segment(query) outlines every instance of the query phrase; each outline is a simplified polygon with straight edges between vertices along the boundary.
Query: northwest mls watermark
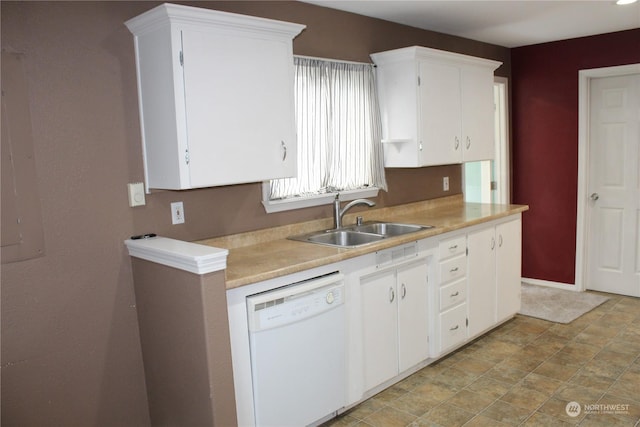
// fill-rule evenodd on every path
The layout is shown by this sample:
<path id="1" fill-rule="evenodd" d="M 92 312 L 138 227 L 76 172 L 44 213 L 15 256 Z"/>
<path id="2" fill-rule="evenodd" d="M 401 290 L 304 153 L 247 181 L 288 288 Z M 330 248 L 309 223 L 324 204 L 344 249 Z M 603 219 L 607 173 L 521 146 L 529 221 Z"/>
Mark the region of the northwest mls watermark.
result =
<path id="1" fill-rule="evenodd" d="M 597 403 L 581 405 L 577 402 L 573 401 L 566 404 L 565 410 L 568 416 L 572 417 L 576 417 L 583 413 L 587 415 L 589 414 L 608 415 L 629 415 L 630 404 L 614 403 L 605 404 Z"/>

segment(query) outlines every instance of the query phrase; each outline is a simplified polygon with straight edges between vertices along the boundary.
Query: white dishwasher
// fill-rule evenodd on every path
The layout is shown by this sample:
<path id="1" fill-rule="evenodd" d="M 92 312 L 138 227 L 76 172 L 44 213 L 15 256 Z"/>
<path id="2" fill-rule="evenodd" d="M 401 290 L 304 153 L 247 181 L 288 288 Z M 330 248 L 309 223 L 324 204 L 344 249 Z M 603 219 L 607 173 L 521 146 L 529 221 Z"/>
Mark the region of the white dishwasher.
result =
<path id="1" fill-rule="evenodd" d="M 346 390 L 345 321 L 344 290 L 343 274 L 334 273 L 247 297 L 247 302 L 255 415 L 255 425 L 261 427 L 300 427 L 314 423 L 344 406 Z"/>

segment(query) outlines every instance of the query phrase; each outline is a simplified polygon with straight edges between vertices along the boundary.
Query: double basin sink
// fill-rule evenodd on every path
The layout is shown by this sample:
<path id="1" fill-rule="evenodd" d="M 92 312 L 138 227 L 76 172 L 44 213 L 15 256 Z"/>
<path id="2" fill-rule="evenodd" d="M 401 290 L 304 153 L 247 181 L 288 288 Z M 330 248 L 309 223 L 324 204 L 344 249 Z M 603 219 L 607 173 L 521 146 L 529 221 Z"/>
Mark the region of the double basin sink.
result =
<path id="1" fill-rule="evenodd" d="M 387 238 L 404 235 L 432 228 L 434 226 L 426 226 L 411 224 L 405 224 L 389 222 L 367 222 L 359 225 L 355 225 L 338 229 L 333 229 L 289 237 L 294 240 L 345 248 L 352 248 L 380 241 Z"/>

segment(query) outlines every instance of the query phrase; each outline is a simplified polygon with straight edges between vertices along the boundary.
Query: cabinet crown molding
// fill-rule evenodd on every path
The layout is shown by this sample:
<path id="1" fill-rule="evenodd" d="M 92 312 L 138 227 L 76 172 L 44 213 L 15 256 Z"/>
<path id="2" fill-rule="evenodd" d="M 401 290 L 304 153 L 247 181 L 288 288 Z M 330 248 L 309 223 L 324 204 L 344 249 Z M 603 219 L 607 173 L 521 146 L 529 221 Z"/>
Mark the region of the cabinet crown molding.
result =
<path id="1" fill-rule="evenodd" d="M 167 24 L 198 25 L 206 24 L 215 26 L 218 31 L 249 32 L 258 31 L 263 34 L 267 32 L 272 36 L 290 40 L 307 27 L 301 24 L 286 22 L 265 18 L 188 6 L 165 3 L 129 20 L 125 24 L 132 33 L 138 35 L 147 33 Z"/>
<path id="2" fill-rule="evenodd" d="M 455 62 L 461 64 L 480 66 L 486 67 L 495 70 L 502 65 L 502 62 L 492 60 L 453 52 L 419 46 L 412 46 L 383 52 L 374 53 L 370 55 L 376 65 L 380 65 L 409 60 L 435 60 Z"/>

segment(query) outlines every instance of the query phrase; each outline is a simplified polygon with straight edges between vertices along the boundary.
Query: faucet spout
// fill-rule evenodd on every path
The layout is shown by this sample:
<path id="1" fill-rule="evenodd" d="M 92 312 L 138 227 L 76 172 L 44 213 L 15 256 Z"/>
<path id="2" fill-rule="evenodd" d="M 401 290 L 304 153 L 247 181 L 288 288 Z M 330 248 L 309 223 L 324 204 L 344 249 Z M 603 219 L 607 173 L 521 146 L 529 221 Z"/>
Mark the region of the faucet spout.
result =
<path id="1" fill-rule="evenodd" d="M 342 219 L 348 210 L 355 206 L 360 205 L 366 205 L 370 207 L 375 206 L 375 202 L 367 199 L 356 199 L 350 202 L 341 209 L 340 204 L 339 193 L 334 200 L 334 228 L 337 229 L 342 228 Z"/>

